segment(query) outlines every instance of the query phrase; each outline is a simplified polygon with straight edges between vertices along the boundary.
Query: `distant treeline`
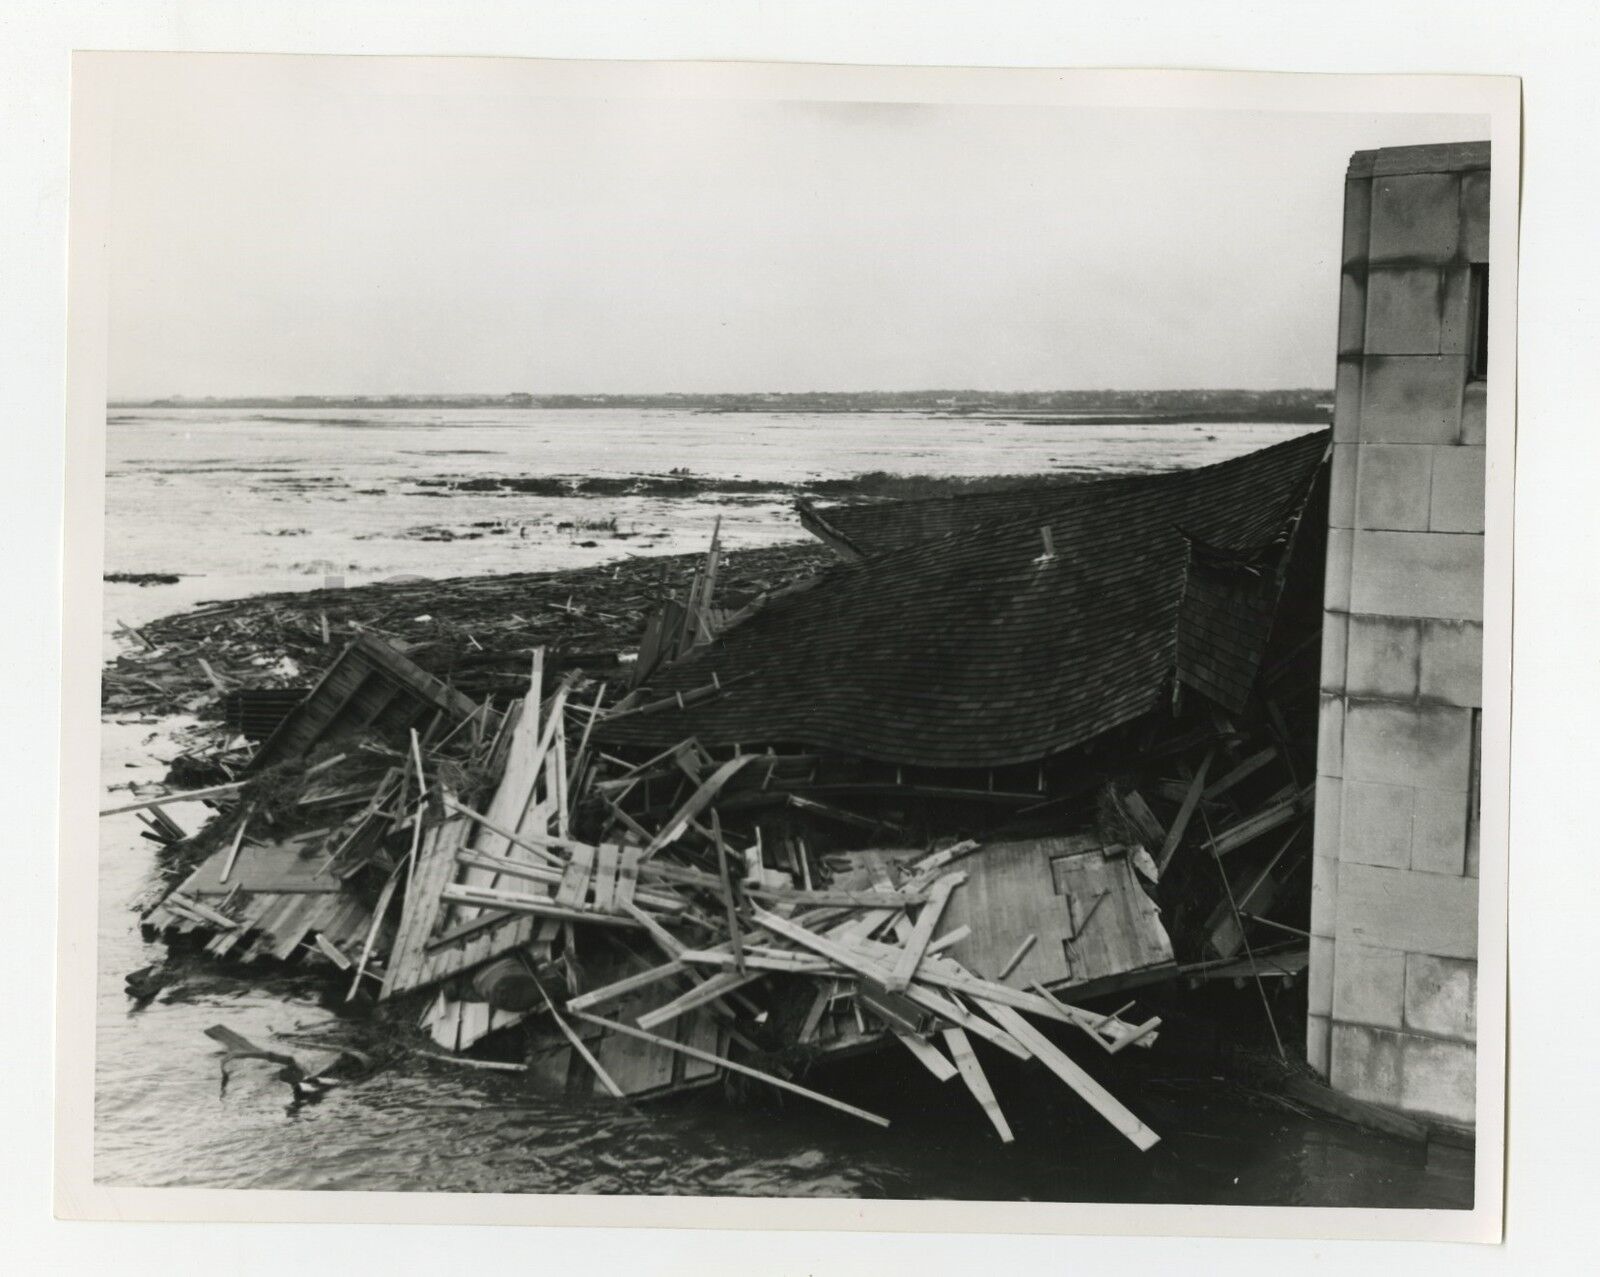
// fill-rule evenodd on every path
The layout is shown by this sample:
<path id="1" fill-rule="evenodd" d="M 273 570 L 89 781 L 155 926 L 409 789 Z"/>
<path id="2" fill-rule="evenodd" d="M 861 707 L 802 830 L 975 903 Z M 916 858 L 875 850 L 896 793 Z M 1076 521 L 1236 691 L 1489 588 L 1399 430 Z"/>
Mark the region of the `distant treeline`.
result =
<path id="1" fill-rule="evenodd" d="M 998 392 L 963 390 L 774 392 L 767 393 L 563 394 L 332 396 L 170 398 L 112 403 L 113 408 L 181 408 L 188 407 L 306 409 L 412 408 L 653 409 L 713 412 L 919 412 L 963 414 L 1089 412 L 1157 417 L 1178 416 L 1219 420 L 1232 417 L 1298 421 L 1327 420 L 1333 393 L 1328 389 L 1299 388 L 1272 390 L 1077 390 Z"/>

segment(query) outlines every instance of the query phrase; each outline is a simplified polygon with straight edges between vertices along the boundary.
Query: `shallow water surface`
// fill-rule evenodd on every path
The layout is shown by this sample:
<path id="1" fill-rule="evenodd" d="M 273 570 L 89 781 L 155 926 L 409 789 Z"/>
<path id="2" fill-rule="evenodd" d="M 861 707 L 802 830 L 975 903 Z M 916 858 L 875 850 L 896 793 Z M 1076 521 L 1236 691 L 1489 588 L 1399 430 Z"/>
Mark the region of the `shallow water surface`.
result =
<path id="1" fill-rule="evenodd" d="M 122 975 L 162 956 L 140 939 L 132 904 L 155 888 L 151 847 L 132 814 L 102 820 L 98 940 L 96 1179 L 139 1186 L 755 1195 L 1462 1207 L 1471 1204 L 1471 1154 L 1451 1148 L 1420 1149 L 1300 1115 L 1210 1077 L 1152 1068 L 1114 1078 L 1111 1086 L 1164 1136 L 1161 1145 L 1141 1156 L 1051 1079 L 984 1055 L 1019 1138 L 1002 1147 L 967 1094 L 939 1086 L 894 1050 L 845 1065 L 817 1083 L 892 1118 L 887 1132 L 794 1098 L 716 1090 L 639 1108 L 570 1101 L 538 1092 L 527 1078 L 416 1058 L 297 1106 L 269 1064 L 237 1061 L 223 1093 L 218 1051 L 203 1030 L 217 1023 L 311 1063 L 330 1054 L 305 1038 L 362 1045 L 361 1028 L 341 1022 L 303 977 L 248 985 L 196 967 L 141 1010 L 125 997 Z M 204 599 L 317 584 L 338 570 L 352 583 L 404 571 L 433 576 L 574 566 L 633 552 L 700 548 L 718 512 L 734 547 L 799 537 L 787 505 L 777 502 L 602 500 L 461 495 L 444 501 L 415 494 L 419 475 L 660 473 L 682 464 L 701 474 L 786 479 L 876 471 L 974 474 L 1059 468 L 1133 470 L 1221 459 L 1302 432 L 1307 426 L 1046 426 L 925 419 L 793 418 L 658 413 L 214 412 L 115 412 L 108 432 L 108 570 L 189 572 L 177 586 L 106 586 L 107 651 L 114 618 L 135 624 Z M 108 722 L 101 737 L 104 786 L 160 779 L 175 723 Z M 594 505 L 668 534 L 647 544 L 605 539 L 588 548 L 555 528 L 566 508 Z M 419 522 L 527 519 L 535 535 L 421 543 L 404 535 Z M 191 830 L 206 816 L 193 805 L 169 812 Z"/>

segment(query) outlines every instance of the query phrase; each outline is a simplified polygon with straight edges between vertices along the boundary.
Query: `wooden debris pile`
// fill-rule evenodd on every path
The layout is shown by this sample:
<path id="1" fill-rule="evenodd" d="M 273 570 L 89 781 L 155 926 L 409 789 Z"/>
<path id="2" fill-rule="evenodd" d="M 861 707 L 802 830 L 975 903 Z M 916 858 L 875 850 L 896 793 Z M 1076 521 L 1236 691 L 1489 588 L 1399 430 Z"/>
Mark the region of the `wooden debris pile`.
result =
<path id="1" fill-rule="evenodd" d="M 713 761 L 692 742 L 633 765 L 601 754 L 592 743 L 608 690 L 574 673 L 549 681 L 538 649 L 528 694 L 501 711 L 465 700 L 369 637 L 350 646 L 239 777 L 199 792 L 142 799 L 145 811 L 197 796 L 218 805 L 216 850 L 145 918 L 149 932 L 197 937 L 214 956 L 295 960 L 347 974 L 347 998 L 372 995 L 399 1010 L 415 1005 L 423 1030 L 450 1052 L 489 1040 L 522 1053 L 528 1069 L 578 1094 L 596 1088 L 616 1097 L 651 1097 L 737 1073 L 882 1125 L 887 1120 L 799 1081 L 815 1060 L 895 1041 L 941 1082 L 959 1078 L 1005 1141 L 1013 1138 L 972 1042 L 1046 1067 L 1142 1150 L 1158 1137 L 1069 1057 L 1041 1026 L 1081 1033 L 1106 1054 L 1153 1042 L 1159 1019 L 1134 1021 L 1081 1008 L 1018 976 L 1019 959 L 1002 974 L 973 971 L 957 952 L 988 924 L 979 912 L 953 927 L 980 847 L 969 839 L 930 851 L 904 846 L 816 854 L 802 844 L 775 855 L 736 809 L 726 831 L 720 804 L 772 763 L 747 753 Z M 630 801 L 670 766 L 687 793 L 661 820 Z M 266 824 L 269 781 L 298 765 L 289 817 L 281 793 Z M 306 811 L 345 817 L 316 829 Z"/>
<path id="2" fill-rule="evenodd" d="M 647 617 L 661 608 L 678 582 L 703 569 L 704 554 L 636 558 L 588 569 L 439 580 L 405 578 L 351 588 L 270 594 L 203 606 L 137 627 L 118 626 L 128 648 L 103 669 L 102 708 L 111 713 L 193 713 L 221 719 L 220 702 L 231 694 L 287 689 L 304 693 L 318 670 L 349 640 L 364 633 L 380 639 L 473 698 L 509 699 L 522 693 L 533 647 L 544 646 L 552 673 L 579 666 L 595 673 L 618 664 L 618 654 L 634 652 Z M 741 607 L 819 570 L 831 557 L 820 545 L 792 544 L 719 555 L 716 588 L 723 606 Z"/>

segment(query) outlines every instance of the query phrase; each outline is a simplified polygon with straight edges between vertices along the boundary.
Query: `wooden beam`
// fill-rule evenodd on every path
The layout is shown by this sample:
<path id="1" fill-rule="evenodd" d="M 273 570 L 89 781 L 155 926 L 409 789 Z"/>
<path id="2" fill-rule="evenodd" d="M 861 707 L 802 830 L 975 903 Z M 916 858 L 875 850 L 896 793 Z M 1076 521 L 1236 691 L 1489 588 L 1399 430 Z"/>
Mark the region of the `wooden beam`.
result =
<path id="1" fill-rule="evenodd" d="M 946 1082 L 956 1077 L 959 1071 L 933 1044 L 918 1034 L 896 1029 L 893 1034 L 922 1065 L 940 1082 Z"/>
<path id="2" fill-rule="evenodd" d="M 1014 1136 L 996 1099 L 978 1060 L 964 1031 L 957 1026 L 943 1030 L 943 1036 L 963 1080 L 988 1117 L 1002 1142 L 1008 1144 L 1014 1141 Z"/>
<path id="3" fill-rule="evenodd" d="M 650 842 L 644 851 L 647 859 L 662 848 L 677 840 L 687 829 L 691 821 L 710 804 L 724 785 L 755 756 L 739 755 L 717 769 L 695 792 L 668 823 Z"/>
<path id="4" fill-rule="evenodd" d="M 735 968 L 742 976 L 745 972 L 744 952 L 737 904 L 729 865 L 727 849 L 722 837 L 720 819 L 714 808 L 711 814 L 713 838 L 718 860 L 720 894 L 725 910 Z"/>
<path id="5" fill-rule="evenodd" d="M 981 1001 L 985 1011 L 1093 1108 L 1143 1152 L 1159 1142 L 1160 1137 L 1127 1109 L 1086 1072 L 1062 1052 L 1016 1010 L 1003 1004 Z"/>
<path id="6" fill-rule="evenodd" d="M 100 817 L 145 809 L 158 808 L 173 803 L 198 800 L 221 794 L 238 790 L 254 782 L 255 777 L 251 777 L 191 791 L 172 793 L 100 810 Z"/>
<path id="7" fill-rule="evenodd" d="M 887 1128 L 890 1124 L 886 1118 L 725 1058 L 624 1024 L 579 1012 L 578 1018 L 618 1033 L 635 1038 L 719 1067 L 748 1076 L 882 1127 Z"/>
<path id="8" fill-rule="evenodd" d="M 1274 745 L 1270 745 L 1249 756 L 1212 784 L 1206 787 L 1202 794 L 1202 798 L 1208 800 L 1219 796 L 1270 762 L 1278 755 L 1278 748 Z"/>
<path id="9" fill-rule="evenodd" d="M 1157 861 L 1157 876 L 1164 874 L 1185 832 L 1203 791 L 1207 772 L 1216 753 L 1217 746 L 1212 746 L 1207 752 L 1191 783 L 1189 790 L 1169 830 Z"/>
<path id="10" fill-rule="evenodd" d="M 941 877 L 932 889 L 927 903 L 923 905 L 901 957 L 895 966 L 885 986 L 891 992 L 903 991 L 915 976 L 952 891 L 968 879 L 964 870 Z"/>

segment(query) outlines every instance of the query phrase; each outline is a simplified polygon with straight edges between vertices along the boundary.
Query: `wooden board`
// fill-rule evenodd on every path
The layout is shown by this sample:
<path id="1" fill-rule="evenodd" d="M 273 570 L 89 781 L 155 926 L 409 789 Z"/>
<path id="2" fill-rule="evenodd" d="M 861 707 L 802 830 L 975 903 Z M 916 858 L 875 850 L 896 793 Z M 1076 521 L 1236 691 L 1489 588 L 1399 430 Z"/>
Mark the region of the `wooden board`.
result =
<path id="1" fill-rule="evenodd" d="M 405 907 L 388 962 L 381 996 L 385 998 L 424 983 L 428 941 L 433 935 L 442 910 L 440 892 L 454 874 L 457 866 L 455 852 L 469 832 L 469 823 L 465 817 L 453 817 L 430 826 L 425 830 Z"/>
<path id="2" fill-rule="evenodd" d="M 1070 985 L 1172 961 L 1172 949 L 1157 908 L 1141 888 L 1126 854 L 1105 855 L 1093 837 L 1076 836 L 992 844 L 962 861 L 968 881 L 950 897 L 942 925 L 948 930 L 970 925 L 972 933 L 945 951 L 948 956 L 985 979 L 996 979 L 1030 934 L 1038 938 L 1002 982 L 1009 987 L 1026 990 L 1034 980 L 1049 987 Z M 1094 899 L 1104 896 L 1080 937 L 1077 933 Z"/>

